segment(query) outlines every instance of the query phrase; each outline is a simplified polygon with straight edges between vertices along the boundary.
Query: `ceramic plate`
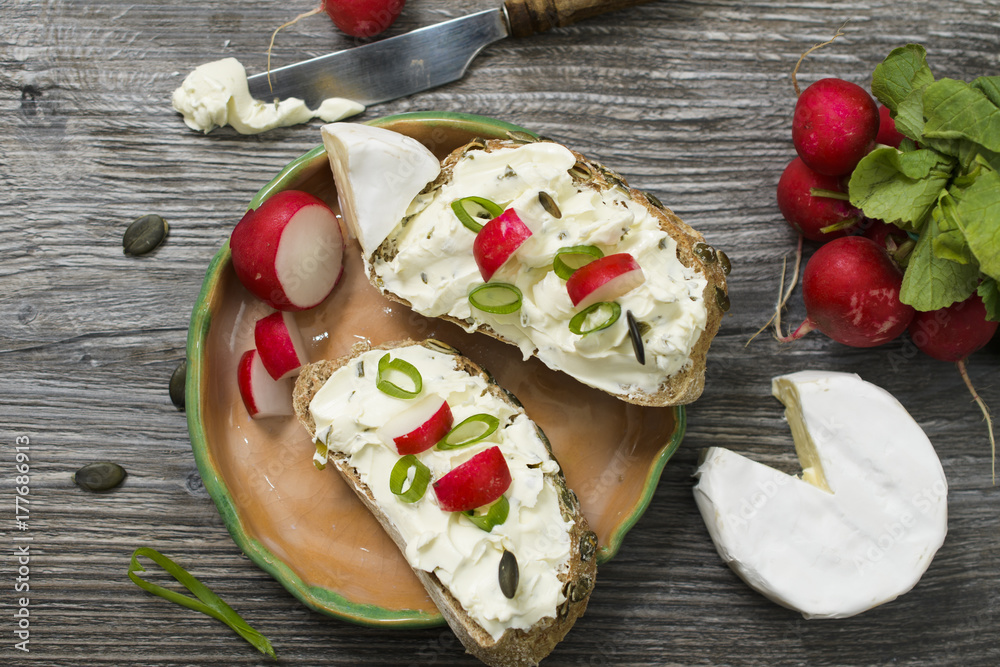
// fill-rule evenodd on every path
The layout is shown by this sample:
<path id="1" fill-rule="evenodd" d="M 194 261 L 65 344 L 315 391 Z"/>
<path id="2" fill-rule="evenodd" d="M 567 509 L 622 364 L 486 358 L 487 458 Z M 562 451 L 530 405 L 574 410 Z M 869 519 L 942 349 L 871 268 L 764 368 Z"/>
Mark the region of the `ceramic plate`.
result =
<path id="1" fill-rule="evenodd" d="M 314 447 L 295 418 L 248 419 L 236 383 L 237 362 L 244 351 L 253 347 L 253 323 L 271 310 L 248 293 L 236 279 L 227 243 L 212 261 L 193 313 L 188 342 L 187 413 L 193 450 L 202 477 L 236 543 L 254 561 L 309 607 L 356 623 L 420 628 L 444 622 L 394 544 L 333 469 L 317 470 L 312 463 Z M 317 308 L 295 314 L 313 360 L 345 355 L 356 341 L 368 339 L 374 344 L 406 338 L 436 338 L 449 343 L 489 371 L 522 401 L 528 414 L 543 428 L 600 542 L 599 563 L 610 559 L 649 503 L 664 466 L 679 444 L 684 430 L 684 408 L 647 408 L 626 404 L 550 370 L 536 360 L 523 361 L 517 349 L 480 334 L 468 334 L 453 324 L 428 319 L 383 298 L 364 276 L 359 246 L 351 240 L 345 251 L 345 274 L 331 296 Z M 505 137 L 508 131 L 524 129 L 492 119 L 453 113 L 421 113 L 388 117 L 371 122 L 417 138 L 441 157 L 475 137 Z M 251 208 L 282 189 L 303 189 L 321 198 L 336 209 L 336 190 L 322 145 L 291 163 L 253 198 Z"/>

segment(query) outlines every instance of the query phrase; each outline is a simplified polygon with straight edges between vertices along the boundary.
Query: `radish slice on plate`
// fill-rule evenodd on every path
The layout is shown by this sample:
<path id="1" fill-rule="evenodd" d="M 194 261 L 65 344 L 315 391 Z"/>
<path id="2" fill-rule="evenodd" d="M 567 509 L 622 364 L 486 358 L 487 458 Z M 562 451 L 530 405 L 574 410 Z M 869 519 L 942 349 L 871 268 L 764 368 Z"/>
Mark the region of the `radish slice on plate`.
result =
<path id="1" fill-rule="evenodd" d="M 453 425 L 453 416 L 447 401 L 438 396 L 431 395 L 425 398 L 388 421 L 378 429 L 378 436 L 387 444 L 393 444 L 400 455 L 417 454 L 430 448 L 447 435 Z"/>
<path id="2" fill-rule="evenodd" d="M 566 287 L 571 300 L 576 307 L 585 308 L 595 303 L 613 301 L 645 282 L 645 277 L 641 267 L 629 253 L 617 253 L 597 259 L 576 270 L 567 280 Z"/>
<path id="3" fill-rule="evenodd" d="M 264 367 L 274 380 L 284 379 L 297 375 L 302 366 L 308 362 L 304 344 L 292 314 L 288 312 L 275 312 L 257 321 L 254 333 L 256 347 Z"/>
<path id="4" fill-rule="evenodd" d="M 493 446 L 458 466 L 435 482 L 433 486 L 441 508 L 445 511 L 468 511 L 494 502 L 509 488 L 512 479 L 509 468 L 499 447 Z"/>
<path id="5" fill-rule="evenodd" d="M 473 254 L 484 280 L 488 281 L 515 253 L 520 246 L 531 236 L 532 232 L 512 207 L 485 224 L 477 235 L 473 245 Z"/>
<path id="6" fill-rule="evenodd" d="M 240 281 L 252 294 L 278 310 L 295 311 L 311 308 L 322 302 L 330 293 L 342 274 L 343 238 L 335 213 L 322 201 L 305 191 L 280 191 L 264 201 L 257 209 L 248 211 L 233 230 L 230 240 L 233 266 Z"/>
<path id="7" fill-rule="evenodd" d="M 238 387 L 249 416 L 254 419 L 278 416 L 288 416 L 293 414 L 292 383 L 290 379 L 274 380 L 265 369 L 257 350 L 251 349 L 244 353 L 239 362 L 237 372 Z"/>

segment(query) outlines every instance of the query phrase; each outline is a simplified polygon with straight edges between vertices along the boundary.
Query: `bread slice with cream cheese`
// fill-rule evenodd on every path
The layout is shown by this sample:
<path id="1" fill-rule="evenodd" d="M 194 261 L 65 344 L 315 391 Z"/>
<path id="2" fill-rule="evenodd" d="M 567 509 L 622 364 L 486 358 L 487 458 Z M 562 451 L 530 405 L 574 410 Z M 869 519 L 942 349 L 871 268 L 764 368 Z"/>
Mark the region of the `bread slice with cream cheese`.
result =
<path id="1" fill-rule="evenodd" d="M 354 139 L 354 148 L 336 137 L 358 135 L 357 126 L 342 123 L 324 126 L 323 132 L 348 227 L 358 232 L 371 282 L 388 298 L 407 305 L 421 314 L 450 321 L 469 331 L 478 331 L 519 347 L 526 358 L 535 355 L 545 364 L 630 403 L 657 406 L 691 403 L 704 388 L 706 354 L 729 304 L 726 282 L 729 259 L 651 195 L 630 187 L 620 175 L 570 149 L 550 141 L 532 141 L 526 135 L 506 140 L 477 140 L 457 149 L 442 161 L 436 177 L 427 183 L 435 158 L 421 146 L 400 144 L 395 154 L 399 173 L 383 170 L 374 186 L 364 168 L 373 144 Z M 462 224 L 451 204 L 469 197 L 482 197 L 531 221 L 532 234 L 487 282 L 514 285 L 521 293 L 520 309 L 507 315 L 480 311 L 469 299 L 470 291 L 486 282 L 474 256 L 475 231 Z M 567 294 L 567 282 L 553 271 L 554 258 L 565 249 L 581 245 L 604 255 L 627 253 L 637 261 L 645 279 L 641 285 L 612 300 L 619 312 L 608 327 L 590 331 L 594 322 L 585 323 L 584 334 L 570 325 L 580 310 Z M 424 185 L 405 210 L 390 204 L 364 212 L 356 202 L 377 200 L 390 182 L 409 193 Z M 363 132 L 378 131 L 378 146 L 391 131 L 368 127 Z"/>
<path id="2" fill-rule="evenodd" d="M 555 647 L 585 610 L 595 580 L 597 542 L 543 435 L 516 400 L 478 366 L 438 340 L 420 342 L 405 341 L 374 347 L 359 342 L 348 357 L 306 365 L 296 381 L 293 398 L 296 415 L 318 445 L 319 455 L 335 467 L 400 548 L 423 585 L 467 651 L 491 666 L 537 665 Z M 495 414 L 501 426 L 484 441 L 451 450 L 436 446 L 415 455 L 430 468 L 433 481 L 486 448 L 499 446 L 513 479 L 504 497 L 509 506 L 509 517 L 488 531 L 473 524 L 462 512 L 444 512 L 432 484 L 416 502 L 403 502 L 389 487 L 390 470 L 400 458 L 394 446 L 386 442 L 379 428 L 424 395 L 445 398 L 457 424 L 475 413 Z M 421 395 L 412 400 L 388 395 L 378 389 L 379 361 L 386 356 L 410 362 L 421 374 Z M 516 558 L 519 581 L 511 598 L 507 596 L 499 564 L 507 550 Z"/>

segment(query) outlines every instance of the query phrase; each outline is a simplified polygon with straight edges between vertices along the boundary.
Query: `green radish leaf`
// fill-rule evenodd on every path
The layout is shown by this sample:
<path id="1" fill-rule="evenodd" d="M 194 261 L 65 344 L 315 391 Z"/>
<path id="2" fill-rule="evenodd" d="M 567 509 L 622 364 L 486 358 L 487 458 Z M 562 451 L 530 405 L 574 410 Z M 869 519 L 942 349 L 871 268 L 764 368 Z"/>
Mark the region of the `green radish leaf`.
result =
<path id="1" fill-rule="evenodd" d="M 962 264 L 970 264 L 977 265 L 976 260 L 969 247 L 964 234 L 957 221 L 956 209 L 956 202 L 954 197 L 950 192 L 942 195 L 939 201 L 939 213 L 935 218 L 938 224 L 938 230 L 931 241 L 934 254 L 938 258 L 948 260 Z"/>
<path id="2" fill-rule="evenodd" d="M 926 85 L 911 91 L 904 99 L 900 101 L 893 115 L 897 130 L 914 141 L 921 141 L 923 137 L 925 121 L 923 96 Z"/>
<path id="3" fill-rule="evenodd" d="M 987 311 L 987 319 L 993 321 L 1000 321 L 1000 287 L 995 279 L 987 277 L 979 285 L 977 291 L 983 302 Z"/>
<path id="4" fill-rule="evenodd" d="M 981 271 L 995 280 L 1000 280 L 1000 173 L 984 168 L 974 182 L 963 190 L 953 193 L 956 203 L 953 214 L 956 225 L 962 230 L 969 247 L 979 264 Z"/>
<path id="5" fill-rule="evenodd" d="M 936 203 L 950 176 L 953 166 L 953 160 L 934 151 L 923 149 L 905 153 L 890 147 L 875 149 L 862 159 L 852 174 L 849 185 L 851 204 L 863 210 L 866 216 L 884 220 L 910 230 L 918 229 Z"/>
<path id="6" fill-rule="evenodd" d="M 973 142 L 989 151 L 1000 152 L 1000 109 L 983 92 L 962 81 L 944 78 L 930 85 L 925 89 L 923 97 L 925 121 L 923 136 L 926 144 L 931 146 L 930 139 L 962 139 Z"/>
<path id="7" fill-rule="evenodd" d="M 913 91 L 918 90 L 934 82 L 934 77 L 926 61 L 926 50 L 921 46 L 914 43 L 893 50 L 880 65 L 875 68 L 873 75 L 872 92 L 878 100 L 896 114 L 900 105 Z"/>
<path id="8" fill-rule="evenodd" d="M 1000 76 L 983 76 L 972 81 L 971 86 L 976 89 L 982 92 L 995 106 L 1000 107 Z"/>
<path id="9" fill-rule="evenodd" d="M 913 252 L 910 256 L 900 292 L 900 300 L 920 311 L 930 311 L 940 309 L 967 298 L 976 288 L 979 272 L 975 264 L 961 264 L 936 256 L 933 249 L 935 237 L 939 234 L 939 221 L 943 214 L 942 209 L 938 206 L 924 226 Z"/>

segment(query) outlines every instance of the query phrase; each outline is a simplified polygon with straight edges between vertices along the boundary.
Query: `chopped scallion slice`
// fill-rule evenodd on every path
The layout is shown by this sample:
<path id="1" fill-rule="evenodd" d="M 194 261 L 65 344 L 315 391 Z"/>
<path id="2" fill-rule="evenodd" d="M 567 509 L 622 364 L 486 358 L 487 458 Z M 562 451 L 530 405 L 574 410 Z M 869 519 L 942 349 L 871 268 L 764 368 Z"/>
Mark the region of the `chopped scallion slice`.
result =
<path id="1" fill-rule="evenodd" d="M 480 413 L 467 418 L 450 430 L 436 446 L 437 450 L 447 450 L 461 448 L 481 441 L 496 431 L 499 426 L 499 419 L 491 414 Z"/>
<path id="2" fill-rule="evenodd" d="M 472 290 L 469 295 L 469 300 L 472 306 L 482 311 L 494 314 L 509 314 L 518 311 L 522 304 L 522 293 L 516 286 L 506 283 L 485 283 Z"/>
<path id="3" fill-rule="evenodd" d="M 389 483 L 390 489 L 402 502 L 413 503 L 421 499 L 426 491 L 431 476 L 429 468 L 411 454 L 401 457 L 391 469 Z"/>
<path id="4" fill-rule="evenodd" d="M 470 196 L 453 201 L 451 205 L 452 210 L 465 227 L 477 233 L 482 229 L 483 224 L 476 221 L 476 219 L 487 221 L 497 217 L 503 213 L 503 209 L 495 203 L 488 199 L 475 196 Z"/>
<path id="5" fill-rule="evenodd" d="M 418 370 L 410 363 L 400 358 L 392 359 L 387 352 L 379 361 L 377 370 L 376 387 L 385 394 L 397 398 L 409 399 L 418 396 L 422 389 L 422 379 Z M 393 372 L 401 373 L 413 383 L 413 390 L 404 389 L 387 378 Z"/>
<path id="6" fill-rule="evenodd" d="M 509 503 L 506 497 L 501 495 L 499 499 L 489 505 L 485 513 L 480 513 L 481 508 L 464 512 L 465 516 L 475 525 L 486 532 L 491 532 L 494 526 L 503 524 L 508 517 L 509 511 Z"/>
<path id="7" fill-rule="evenodd" d="M 316 450 L 313 456 L 313 462 L 315 467 L 319 470 L 324 470 L 328 462 L 329 453 L 327 445 L 319 440 L 315 441 Z"/>
<path id="8" fill-rule="evenodd" d="M 576 270 L 596 259 L 600 259 L 604 256 L 602 251 L 597 247 L 592 245 L 580 245 L 561 248 L 557 251 L 553 261 L 553 269 L 557 276 L 565 280 L 569 278 Z"/>
<path id="9" fill-rule="evenodd" d="M 570 320 L 569 327 L 574 334 L 585 335 L 608 328 L 619 319 L 621 312 L 619 304 L 615 302 L 598 302 L 586 308 L 578 313 Z"/>
<path id="10" fill-rule="evenodd" d="M 227 625 L 262 653 L 276 659 L 276 654 L 269 640 L 252 628 L 227 604 L 197 579 L 173 561 L 152 548 L 139 547 L 133 553 L 127 574 L 131 581 L 144 590 L 172 602 L 215 618 Z M 138 561 L 139 556 L 149 558 L 195 595 L 197 599 L 150 583 L 135 574 L 146 570 Z"/>

